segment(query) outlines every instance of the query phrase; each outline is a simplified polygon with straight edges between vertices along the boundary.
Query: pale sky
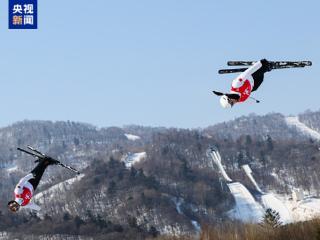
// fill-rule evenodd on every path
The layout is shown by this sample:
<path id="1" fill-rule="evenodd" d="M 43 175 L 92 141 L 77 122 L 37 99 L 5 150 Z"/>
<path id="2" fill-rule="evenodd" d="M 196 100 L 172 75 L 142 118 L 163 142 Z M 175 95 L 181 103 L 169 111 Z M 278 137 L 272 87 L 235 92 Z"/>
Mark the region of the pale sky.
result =
<path id="1" fill-rule="evenodd" d="M 58 0 L 52 1 L 38 0 L 38 30 L 8 30 L 8 0 L 0 1 L 0 79 L 1 83 L 0 106 L 0 127 L 25 119 L 34 120 L 67 120 L 85 122 L 102 127 L 135 124 L 150 126 L 158 126 L 192 128 L 203 127 L 251 113 L 262 114 L 273 112 L 279 112 L 287 115 L 300 113 L 308 109 L 319 110 L 320 101 L 317 97 L 319 93 L 320 28 L 319 1 L 258 1 L 244 0 L 240 1 L 142 0 L 131 1 L 127 0 L 114 1 L 104 0 Z M 264 82 L 260 88 L 253 96 L 261 100 L 260 104 L 249 102 L 227 110 L 221 108 L 217 97 L 212 94 L 212 90 L 228 91 L 232 80 L 236 75 L 220 75 L 216 73 L 221 68 L 225 68 L 227 60 L 258 60 L 262 58 L 273 60 L 313 60 L 313 67 L 301 69 L 278 70 L 267 74 Z"/>

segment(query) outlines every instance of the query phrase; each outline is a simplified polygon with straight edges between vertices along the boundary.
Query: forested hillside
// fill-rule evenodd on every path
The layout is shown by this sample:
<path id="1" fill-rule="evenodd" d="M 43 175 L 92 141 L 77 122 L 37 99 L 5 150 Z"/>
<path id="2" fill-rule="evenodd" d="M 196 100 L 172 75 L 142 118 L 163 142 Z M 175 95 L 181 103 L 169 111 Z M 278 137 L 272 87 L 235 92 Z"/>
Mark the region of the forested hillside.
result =
<path id="1" fill-rule="evenodd" d="M 207 149 L 211 146 L 216 146 L 219 150 L 226 169 L 233 180 L 242 182 L 250 190 L 255 190 L 241 169 L 242 164 L 249 164 L 259 185 L 269 191 L 289 196 L 293 188 L 301 188 L 311 195 L 319 197 L 320 191 L 320 144 L 316 134 L 319 130 L 320 112 L 307 112 L 295 117 L 287 117 L 280 114 L 271 114 L 264 116 L 251 115 L 202 129 L 157 128 L 138 126 L 99 128 L 86 124 L 70 122 L 24 121 L 0 129 L 0 194 L 2 199 L 0 221 L 0 230 L 4 232 L 3 239 L 10 238 L 14 233 L 17 238 L 21 233 L 40 236 L 47 234 L 59 238 L 59 234 L 77 239 L 79 235 L 83 237 L 98 239 L 135 239 L 151 238 L 161 235 L 196 235 L 202 226 L 231 220 L 229 212 L 234 208 L 234 200 L 218 171 L 206 154 Z M 34 159 L 16 150 L 16 148 L 31 145 L 66 163 L 79 169 L 82 174 L 77 177 L 71 172 L 57 166 L 50 166 L 36 192 L 35 200 L 43 209 L 37 214 L 24 209 L 17 214 L 8 213 L 6 202 L 11 199 L 14 186 L 20 178 L 29 172 L 34 165 Z"/>

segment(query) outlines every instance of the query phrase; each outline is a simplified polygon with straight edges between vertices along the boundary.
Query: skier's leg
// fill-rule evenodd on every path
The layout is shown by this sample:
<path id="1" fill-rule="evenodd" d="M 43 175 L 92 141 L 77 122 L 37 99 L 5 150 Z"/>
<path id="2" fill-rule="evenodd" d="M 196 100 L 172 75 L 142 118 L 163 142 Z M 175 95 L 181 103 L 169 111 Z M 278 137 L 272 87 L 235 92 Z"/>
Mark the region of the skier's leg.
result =
<path id="1" fill-rule="evenodd" d="M 254 86 L 252 90 L 252 92 L 257 90 L 262 83 L 264 78 L 264 73 L 266 73 L 262 70 L 264 69 L 259 69 L 259 70 L 252 74 L 252 77 L 254 81 Z"/>
<path id="2" fill-rule="evenodd" d="M 260 61 L 262 65 L 257 71 L 252 74 L 252 76 L 254 80 L 254 86 L 252 90 L 252 92 L 257 90 L 262 83 L 264 78 L 264 74 L 269 71 L 271 71 L 271 67 L 269 62 L 265 59 L 260 60 Z"/>
<path id="3" fill-rule="evenodd" d="M 40 160 L 40 162 L 38 164 L 31 172 L 32 173 L 34 178 L 30 179 L 29 181 L 32 185 L 34 189 L 34 191 L 37 187 L 41 179 L 43 174 L 46 169 L 50 164 L 50 162 L 44 159 L 45 160 Z"/>

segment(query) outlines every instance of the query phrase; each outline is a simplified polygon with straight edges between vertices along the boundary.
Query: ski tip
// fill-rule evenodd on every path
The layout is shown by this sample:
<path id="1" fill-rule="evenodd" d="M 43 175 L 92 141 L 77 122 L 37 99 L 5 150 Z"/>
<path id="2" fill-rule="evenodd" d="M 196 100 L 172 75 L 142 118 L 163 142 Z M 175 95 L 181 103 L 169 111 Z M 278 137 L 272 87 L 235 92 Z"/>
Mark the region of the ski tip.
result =
<path id="1" fill-rule="evenodd" d="M 301 61 L 300 63 L 305 66 L 312 66 L 312 61 Z"/>

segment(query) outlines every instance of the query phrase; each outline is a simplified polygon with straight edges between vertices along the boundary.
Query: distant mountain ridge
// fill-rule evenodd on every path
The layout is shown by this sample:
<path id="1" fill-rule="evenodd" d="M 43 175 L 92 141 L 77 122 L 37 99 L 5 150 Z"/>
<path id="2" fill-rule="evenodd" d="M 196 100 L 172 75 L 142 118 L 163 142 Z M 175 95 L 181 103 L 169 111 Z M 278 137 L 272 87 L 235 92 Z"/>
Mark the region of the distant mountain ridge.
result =
<path id="1" fill-rule="evenodd" d="M 262 116 L 252 114 L 248 116 L 244 116 L 228 122 L 221 123 L 205 128 L 204 131 L 209 134 L 217 137 L 224 138 L 231 138 L 236 139 L 243 135 L 247 135 L 259 137 L 268 135 L 275 139 L 281 139 L 281 140 L 293 138 L 312 138 L 312 136 L 306 132 L 304 132 L 299 126 L 288 124 L 288 117 L 278 113 L 273 113 Z M 311 129 L 315 131 L 320 132 L 320 112 L 312 112 L 308 111 L 308 112 L 303 113 L 296 116 L 300 123 Z"/>
<path id="2" fill-rule="evenodd" d="M 74 174 L 58 167 L 50 167 L 45 174 L 37 192 L 43 210 L 28 223 L 41 229 L 40 233 L 81 235 L 85 233 L 93 236 L 105 232 L 105 239 L 123 238 L 130 239 L 125 233 L 130 233 L 141 238 L 161 234 L 194 234 L 202 224 L 213 223 L 228 218 L 228 212 L 234 207 L 234 201 L 225 183 L 220 179 L 219 172 L 206 157 L 206 150 L 213 145 L 219 149 L 225 166 L 232 179 L 239 181 L 247 186 L 249 190 L 254 188 L 243 173 L 241 166 L 248 163 L 253 170 L 257 181 L 266 189 L 289 195 L 292 187 L 299 187 L 314 195 L 320 195 L 320 181 L 318 177 L 320 158 L 319 143 L 317 138 L 320 127 L 320 112 L 304 112 L 296 116 L 286 116 L 276 113 L 268 114 L 264 116 L 249 115 L 201 129 L 158 128 L 131 125 L 122 127 L 114 127 L 98 128 L 89 124 L 71 122 L 31 121 L 22 121 L 0 129 L 0 199 L 10 200 L 12 196 L 12 190 L 17 181 L 34 167 L 33 159 L 15 149 L 19 146 L 32 145 L 54 157 L 79 169 L 83 174 L 81 179 L 74 179 Z M 23 231 L 25 221 L 29 221 L 28 212 L 22 213 L 16 218 L 9 214 L 4 201 L 0 208 L 0 230 Z M 128 165 L 128 156 L 134 156 L 142 152 L 144 157 Z M 19 223 L 16 228 L 12 228 L 13 222 Z"/>

